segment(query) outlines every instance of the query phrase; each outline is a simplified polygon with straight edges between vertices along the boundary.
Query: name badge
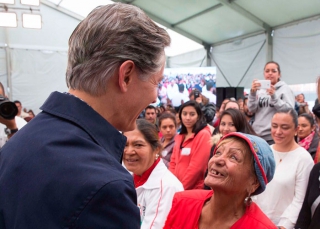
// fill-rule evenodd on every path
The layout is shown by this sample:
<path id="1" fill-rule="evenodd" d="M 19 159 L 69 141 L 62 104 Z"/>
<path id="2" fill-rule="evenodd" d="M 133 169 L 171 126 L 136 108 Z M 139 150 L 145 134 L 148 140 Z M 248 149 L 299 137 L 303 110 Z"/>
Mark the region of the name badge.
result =
<path id="1" fill-rule="evenodd" d="M 181 155 L 187 155 L 185 156 L 190 155 L 191 149 L 189 148 L 183 148 L 181 151 Z"/>

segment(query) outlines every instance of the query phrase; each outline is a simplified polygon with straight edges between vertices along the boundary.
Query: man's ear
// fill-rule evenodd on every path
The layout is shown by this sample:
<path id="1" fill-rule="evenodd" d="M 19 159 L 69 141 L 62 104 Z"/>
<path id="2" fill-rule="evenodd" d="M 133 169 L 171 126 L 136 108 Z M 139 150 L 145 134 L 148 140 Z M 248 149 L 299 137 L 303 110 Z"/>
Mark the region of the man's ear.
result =
<path id="1" fill-rule="evenodd" d="M 133 61 L 129 60 L 127 60 L 120 65 L 119 70 L 118 78 L 119 82 L 119 85 L 121 92 L 126 92 L 128 89 L 128 84 L 132 82 L 133 78 L 136 73 L 136 67 Z"/>

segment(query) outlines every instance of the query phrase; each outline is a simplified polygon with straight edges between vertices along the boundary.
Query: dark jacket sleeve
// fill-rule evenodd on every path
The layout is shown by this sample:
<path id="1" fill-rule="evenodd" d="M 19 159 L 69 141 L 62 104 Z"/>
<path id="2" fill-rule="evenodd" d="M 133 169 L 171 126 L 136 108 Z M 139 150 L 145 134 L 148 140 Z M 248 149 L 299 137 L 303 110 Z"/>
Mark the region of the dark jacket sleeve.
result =
<path id="1" fill-rule="evenodd" d="M 318 197 L 320 193 L 319 188 L 319 174 L 320 164 L 316 164 L 311 171 L 309 179 L 306 193 L 303 204 L 298 217 L 295 227 L 297 229 L 308 229 L 311 223 L 311 206 L 316 198 Z"/>
<path id="2" fill-rule="evenodd" d="M 96 193 L 92 199 L 84 209 L 79 216 L 71 228 L 82 229 L 98 229 L 103 228 L 114 229 L 125 228 L 136 229 L 140 229 L 140 214 L 136 202 L 137 201 L 136 192 L 133 186 L 133 184 L 128 181 L 118 180 L 119 181 L 114 181 L 107 184 Z"/>

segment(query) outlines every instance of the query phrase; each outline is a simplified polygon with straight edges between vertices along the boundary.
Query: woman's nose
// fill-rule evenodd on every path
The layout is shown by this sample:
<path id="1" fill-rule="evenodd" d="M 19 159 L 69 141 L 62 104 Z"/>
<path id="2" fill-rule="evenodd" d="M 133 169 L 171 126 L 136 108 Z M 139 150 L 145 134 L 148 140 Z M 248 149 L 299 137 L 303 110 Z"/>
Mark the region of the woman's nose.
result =
<path id="1" fill-rule="evenodd" d="M 276 131 L 277 134 L 281 133 L 281 128 L 277 128 Z"/>
<path id="2" fill-rule="evenodd" d="M 225 164 L 225 158 L 222 156 L 220 156 L 216 158 L 215 159 L 214 163 L 219 166 L 224 166 Z"/>
<path id="3" fill-rule="evenodd" d="M 126 146 L 124 150 L 124 154 L 131 155 L 131 154 L 135 154 L 134 148 L 129 146 Z"/>

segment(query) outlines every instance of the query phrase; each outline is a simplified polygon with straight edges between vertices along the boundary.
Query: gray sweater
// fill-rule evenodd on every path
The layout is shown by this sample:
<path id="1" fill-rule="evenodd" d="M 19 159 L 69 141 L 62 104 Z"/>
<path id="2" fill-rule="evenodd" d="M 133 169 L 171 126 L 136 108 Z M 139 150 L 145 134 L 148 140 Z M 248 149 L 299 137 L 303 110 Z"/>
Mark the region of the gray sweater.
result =
<path id="1" fill-rule="evenodd" d="M 261 137 L 267 141 L 272 140 L 271 133 L 271 122 L 272 118 L 276 111 L 282 109 L 280 108 L 289 107 L 294 108 L 295 101 L 295 97 L 292 91 L 288 85 L 282 81 L 278 81 L 274 86 L 276 90 L 275 91 L 274 95 L 270 96 L 265 93 L 258 91 L 254 93 L 250 92 L 248 99 L 248 107 L 249 111 L 255 113 L 255 120 L 252 126 L 256 133 Z"/>

